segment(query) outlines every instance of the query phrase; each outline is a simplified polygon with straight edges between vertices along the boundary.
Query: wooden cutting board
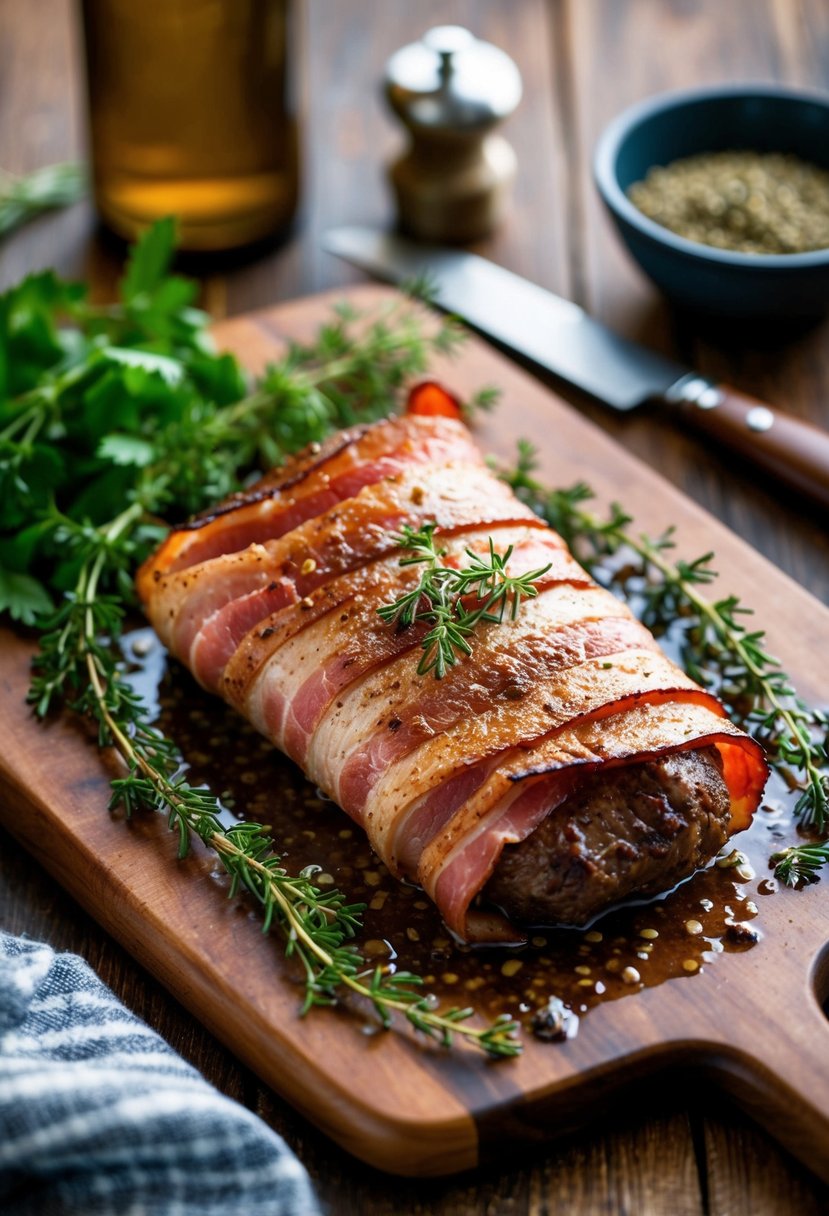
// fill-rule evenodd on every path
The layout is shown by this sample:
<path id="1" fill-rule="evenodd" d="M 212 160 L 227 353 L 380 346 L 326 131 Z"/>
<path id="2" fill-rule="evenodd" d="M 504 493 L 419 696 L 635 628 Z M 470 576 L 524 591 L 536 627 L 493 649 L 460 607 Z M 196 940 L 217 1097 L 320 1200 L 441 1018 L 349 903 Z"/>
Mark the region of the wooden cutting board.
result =
<path id="1" fill-rule="evenodd" d="M 129 825 L 107 814 L 108 774 L 103 759 L 76 725 L 64 719 L 37 725 L 24 706 L 31 647 L 7 631 L 0 636 L 0 820 L 107 930 L 252 1069 L 347 1150 L 384 1170 L 413 1175 L 444 1174 L 472 1167 L 520 1143 L 542 1139 L 582 1123 L 620 1087 L 655 1072 L 688 1065 L 710 1073 L 796 1155 L 829 1180 L 829 1027 L 820 1006 L 829 994 L 829 906 L 825 881 L 800 892 L 784 890 L 760 900 L 762 941 L 749 951 L 718 956 L 699 971 L 594 1007 L 568 1042 L 542 1043 L 525 1034 L 526 1053 L 516 1061 L 492 1063 L 468 1048 L 449 1053 L 419 1044 L 407 1029 L 370 1035 L 354 1015 L 319 1011 L 298 1020 L 298 989 L 284 965 L 279 944 L 262 936 L 256 918 L 242 902 L 222 900 L 211 859 L 199 851 L 177 863 L 176 843 L 160 817 L 140 816 Z M 829 647 L 829 611 L 735 536 L 579 416 L 572 408 L 482 342 L 474 339 L 455 362 L 439 370 L 444 381 L 462 394 L 491 381 L 503 388 L 503 403 L 479 430 L 483 448 L 509 456 L 519 435 L 531 437 L 541 449 L 541 477 L 550 484 L 567 485 L 584 478 L 605 501 L 617 499 L 636 516 L 636 525 L 654 534 L 675 522 L 679 553 L 689 557 L 715 549 L 723 586 L 758 608 L 757 620 L 807 700 L 825 701 L 824 661 Z M 331 298 L 320 296 L 217 325 L 217 340 L 258 371 L 287 337 L 308 338 L 330 307 Z M 348 292 L 357 306 L 372 306 L 389 293 L 373 286 Z M 278 825 L 278 789 L 267 821 Z"/>

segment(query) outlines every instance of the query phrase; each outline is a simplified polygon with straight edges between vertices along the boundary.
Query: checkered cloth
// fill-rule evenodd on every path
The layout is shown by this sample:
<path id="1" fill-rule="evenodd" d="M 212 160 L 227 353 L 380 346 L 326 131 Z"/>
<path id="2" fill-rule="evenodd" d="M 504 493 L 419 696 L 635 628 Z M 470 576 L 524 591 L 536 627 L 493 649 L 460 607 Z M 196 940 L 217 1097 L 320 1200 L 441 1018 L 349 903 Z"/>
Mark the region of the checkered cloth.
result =
<path id="1" fill-rule="evenodd" d="M 319 1216 L 306 1172 L 279 1137 L 250 1112 L 216 1092 L 155 1033 L 122 1006 L 79 957 L 55 953 L 46 945 L 0 933 L 0 1209 L 6 1216 L 30 1214 L 180 1216 Z"/>

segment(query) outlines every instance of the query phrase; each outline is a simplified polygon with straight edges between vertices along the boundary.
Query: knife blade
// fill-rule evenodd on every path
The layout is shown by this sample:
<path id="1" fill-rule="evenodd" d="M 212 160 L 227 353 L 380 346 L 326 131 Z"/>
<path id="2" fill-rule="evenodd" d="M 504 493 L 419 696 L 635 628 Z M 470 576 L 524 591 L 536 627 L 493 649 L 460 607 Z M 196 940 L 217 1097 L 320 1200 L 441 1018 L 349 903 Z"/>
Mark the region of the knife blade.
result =
<path id="1" fill-rule="evenodd" d="M 570 384 L 617 410 L 627 411 L 649 403 L 662 403 L 722 444 L 727 445 L 800 492 L 829 508 L 829 433 L 785 414 L 733 388 L 718 383 L 615 333 L 574 304 L 477 255 L 458 250 L 419 244 L 397 235 L 366 227 L 352 226 L 330 230 L 323 239 L 326 250 L 384 280 L 398 285 L 425 276 L 436 304 Z"/>

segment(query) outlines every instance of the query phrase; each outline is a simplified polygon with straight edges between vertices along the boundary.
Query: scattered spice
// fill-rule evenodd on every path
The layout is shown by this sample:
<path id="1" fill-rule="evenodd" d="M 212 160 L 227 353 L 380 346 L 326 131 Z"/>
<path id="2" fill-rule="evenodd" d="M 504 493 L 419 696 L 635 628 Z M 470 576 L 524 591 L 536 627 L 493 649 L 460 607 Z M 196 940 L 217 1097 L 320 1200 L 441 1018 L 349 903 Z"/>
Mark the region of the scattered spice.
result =
<path id="1" fill-rule="evenodd" d="M 718 856 L 714 864 L 720 869 L 728 869 L 738 867 L 746 864 L 748 860 L 740 850 L 734 848 L 729 853 Z"/>
<path id="2" fill-rule="evenodd" d="M 535 1012 L 532 1018 L 532 1030 L 535 1036 L 545 1041 L 563 1041 L 574 1036 L 578 1027 L 578 1016 L 569 1009 L 559 997 L 553 996 Z"/>
<path id="3" fill-rule="evenodd" d="M 705 153 L 676 160 L 666 166 L 653 166 L 642 181 L 633 184 L 628 191 L 629 198 L 644 215 L 678 235 L 708 246 L 750 254 L 790 254 L 829 248 L 829 171 L 791 155 L 746 150 Z"/>
<path id="4" fill-rule="evenodd" d="M 364 953 L 368 956 L 374 958 L 389 955 L 389 950 L 388 946 L 385 941 L 378 939 L 371 939 L 364 943 Z"/>
<path id="5" fill-rule="evenodd" d="M 735 922 L 727 926 L 723 935 L 725 940 L 731 945 L 745 948 L 755 944 L 760 940 L 761 932 L 745 922 Z"/>

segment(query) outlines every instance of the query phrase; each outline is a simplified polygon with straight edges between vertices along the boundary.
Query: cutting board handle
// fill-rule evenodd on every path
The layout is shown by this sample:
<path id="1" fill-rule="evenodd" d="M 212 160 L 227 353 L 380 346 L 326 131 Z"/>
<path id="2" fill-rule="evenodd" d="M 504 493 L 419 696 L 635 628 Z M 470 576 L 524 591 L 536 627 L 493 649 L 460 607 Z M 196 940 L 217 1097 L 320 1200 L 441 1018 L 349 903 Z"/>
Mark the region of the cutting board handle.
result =
<path id="1" fill-rule="evenodd" d="M 687 377 L 668 395 L 691 425 L 716 440 L 718 446 L 726 446 L 764 469 L 774 477 L 811 498 L 825 508 L 829 507 L 829 433 L 804 421 L 774 409 L 765 403 L 728 385 L 718 385 L 701 377 Z"/>
<path id="2" fill-rule="evenodd" d="M 746 1011 L 747 1017 L 734 1026 L 721 1028 L 724 1037 L 713 1059 L 708 1061 L 723 1086 L 735 1097 L 741 1106 L 802 1162 L 824 1180 L 829 1181 L 829 1019 L 819 1003 L 828 994 L 824 980 L 829 978 L 829 946 L 823 949 L 807 990 L 784 997 L 771 978 L 767 1005 L 761 995 L 758 1003 Z M 791 1015 L 793 1004 L 800 1005 L 796 1018 Z M 817 998 L 812 988 L 817 979 Z"/>

